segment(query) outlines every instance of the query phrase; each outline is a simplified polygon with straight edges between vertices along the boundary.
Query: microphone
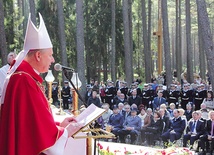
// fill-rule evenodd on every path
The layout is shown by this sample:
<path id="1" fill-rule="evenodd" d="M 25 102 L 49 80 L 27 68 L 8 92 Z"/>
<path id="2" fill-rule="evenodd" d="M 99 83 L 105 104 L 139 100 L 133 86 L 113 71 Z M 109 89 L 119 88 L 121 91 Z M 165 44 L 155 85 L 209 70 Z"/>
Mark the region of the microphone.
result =
<path id="1" fill-rule="evenodd" d="M 69 67 L 63 66 L 58 63 L 57 62 L 54 66 L 54 69 L 57 71 L 62 71 L 63 69 L 70 70 L 73 72 L 74 72 L 74 69 L 73 69 Z"/>

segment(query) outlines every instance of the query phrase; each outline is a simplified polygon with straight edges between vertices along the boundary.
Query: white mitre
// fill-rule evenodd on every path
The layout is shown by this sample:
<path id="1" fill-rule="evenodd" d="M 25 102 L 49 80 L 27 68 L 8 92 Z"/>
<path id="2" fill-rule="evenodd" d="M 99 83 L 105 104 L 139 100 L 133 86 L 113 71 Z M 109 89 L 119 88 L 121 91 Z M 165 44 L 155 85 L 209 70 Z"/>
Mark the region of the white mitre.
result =
<path id="1" fill-rule="evenodd" d="M 17 56 L 14 64 L 9 71 L 7 76 L 4 82 L 4 85 L 1 98 L 1 103 L 3 104 L 7 86 L 11 75 L 14 73 L 26 56 L 29 51 L 29 50 L 38 49 L 44 49 L 51 48 L 53 47 L 44 22 L 42 17 L 40 13 L 39 12 L 40 23 L 39 28 L 36 27 L 31 20 L 31 14 L 29 14 L 28 22 L 26 32 L 23 49 Z"/>

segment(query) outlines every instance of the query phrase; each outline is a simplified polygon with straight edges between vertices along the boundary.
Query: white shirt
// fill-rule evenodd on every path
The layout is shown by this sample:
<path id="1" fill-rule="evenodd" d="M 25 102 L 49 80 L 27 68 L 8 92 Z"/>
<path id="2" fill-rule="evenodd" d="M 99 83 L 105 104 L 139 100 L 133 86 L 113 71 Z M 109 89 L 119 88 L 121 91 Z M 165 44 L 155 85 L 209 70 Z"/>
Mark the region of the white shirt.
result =
<path id="1" fill-rule="evenodd" d="M 8 65 L 4 65 L 4 66 L 0 68 L 0 98 L 2 93 L 5 77 L 6 78 L 8 70 L 9 70 L 10 66 L 11 65 L 6 64 Z"/>

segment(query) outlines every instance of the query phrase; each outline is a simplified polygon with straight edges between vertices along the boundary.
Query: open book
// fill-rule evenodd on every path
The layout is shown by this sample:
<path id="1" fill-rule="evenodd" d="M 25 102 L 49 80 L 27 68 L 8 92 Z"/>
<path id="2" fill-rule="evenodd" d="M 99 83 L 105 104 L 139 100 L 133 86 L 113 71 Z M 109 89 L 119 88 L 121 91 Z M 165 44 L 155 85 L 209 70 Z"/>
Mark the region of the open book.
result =
<path id="1" fill-rule="evenodd" d="M 92 104 L 88 107 L 81 113 L 76 117 L 77 122 L 83 124 L 83 127 L 79 129 L 78 128 L 76 132 L 75 130 L 75 132 L 72 136 L 72 137 L 76 135 L 80 130 L 84 128 L 92 122 L 101 116 L 105 111 L 105 109 L 102 109 L 98 107 L 93 104 Z"/>

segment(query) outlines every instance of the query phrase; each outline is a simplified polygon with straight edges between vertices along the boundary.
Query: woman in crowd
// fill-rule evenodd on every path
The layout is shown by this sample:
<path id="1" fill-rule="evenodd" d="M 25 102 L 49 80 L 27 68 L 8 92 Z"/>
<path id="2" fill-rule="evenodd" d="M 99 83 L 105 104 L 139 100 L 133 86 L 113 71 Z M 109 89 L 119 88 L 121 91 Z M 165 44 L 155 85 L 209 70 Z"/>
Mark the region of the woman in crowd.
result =
<path id="1" fill-rule="evenodd" d="M 148 108 L 146 113 L 145 109 L 142 109 L 140 114 L 138 115 L 141 119 L 142 123 L 141 134 L 141 139 L 144 144 L 145 140 L 145 134 L 146 128 L 150 125 L 152 120 L 153 120 L 153 116 L 151 115 L 152 111 L 151 108 Z"/>
<path id="2" fill-rule="evenodd" d="M 155 111 L 154 114 L 154 120 L 149 127 L 148 126 L 145 133 L 145 137 L 148 145 L 154 145 L 154 140 L 158 139 L 161 136 L 163 129 L 164 124 L 161 118 L 160 120 L 160 116 L 161 117 L 160 113 Z"/>
<path id="3" fill-rule="evenodd" d="M 145 128 L 150 125 L 151 121 L 149 116 L 146 112 L 145 109 L 141 109 L 141 111 L 139 115 L 137 115 L 141 118 L 142 124 L 142 128 Z"/>
<path id="4" fill-rule="evenodd" d="M 210 110 L 214 110 L 214 106 L 213 93 L 212 91 L 208 91 L 207 93 L 207 97 L 203 100 L 203 103 L 206 104 L 207 109 L 210 111 Z"/>

